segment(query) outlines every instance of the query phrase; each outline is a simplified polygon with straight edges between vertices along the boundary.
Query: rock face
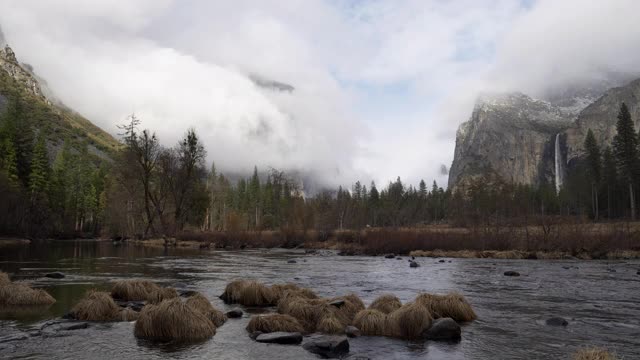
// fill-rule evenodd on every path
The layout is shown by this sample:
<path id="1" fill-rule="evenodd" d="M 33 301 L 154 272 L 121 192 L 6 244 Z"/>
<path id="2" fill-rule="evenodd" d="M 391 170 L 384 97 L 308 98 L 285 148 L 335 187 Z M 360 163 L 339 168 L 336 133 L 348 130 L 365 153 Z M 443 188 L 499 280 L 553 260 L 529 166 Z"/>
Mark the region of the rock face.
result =
<path id="1" fill-rule="evenodd" d="M 319 338 L 311 340 L 303 344 L 304 349 L 312 353 L 319 355 L 324 358 L 338 358 L 349 353 L 349 343 L 346 337 L 342 336 L 323 336 Z"/>
<path id="2" fill-rule="evenodd" d="M 453 341 L 461 339 L 461 328 L 459 324 L 451 318 L 439 318 L 434 321 L 432 325 L 424 334 L 424 338 L 431 340 L 446 340 Z"/>
<path id="3" fill-rule="evenodd" d="M 254 339 L 258 342 L 265 343 L 288 344 L 300 344 L 303 338 L 302 334 L 298 333 L 278 332 L 273 332 L 266 334 L 260 334 Z"/>
<path id="4" fill-rule="evenodd" d="M 494 175 L 506 182 L 538 186 L 542 183 L 556 184 L 556 139 L 557 145 L 558 172 L 560 176 L 583 155 L 583 143 L 588 129 L 592 129 L 596 138 L 601 145 L 609 145 L 614 138 L 618 112 L 622 101 L 627 104 L 638 129 L 640 126 L 640 79 L 629 82 L 623 86 L 606 89 L 603 85 L 572 90 L 568 93 L 555 94 L 546 100 L 538 100 L 519 93 L 480 96 L 469 121 L 461 124 L 457 132 L 454 158 L 449 177 L 449 187 L 454 190 L 463 187 L 476 178 L 486 174 Z"/>

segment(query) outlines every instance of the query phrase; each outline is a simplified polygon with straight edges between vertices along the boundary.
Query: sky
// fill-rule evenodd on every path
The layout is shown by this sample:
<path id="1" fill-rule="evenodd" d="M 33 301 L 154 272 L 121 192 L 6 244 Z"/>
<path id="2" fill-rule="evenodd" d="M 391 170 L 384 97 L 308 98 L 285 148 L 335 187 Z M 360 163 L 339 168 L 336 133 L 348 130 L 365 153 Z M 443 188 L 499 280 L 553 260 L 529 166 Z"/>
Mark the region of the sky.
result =
<path id="1" fill-rule="evenodd" d="M 0 0 L 0 27 L 21 62 L 30 63 L 59 99 L 113 135 L 129 114 L 134 113 L 142 120 L 142 126 L 156 131 L 163 145 L 172 146 L 191 127 L 196 129 L 208 151 L 208 162 L 227 172 L 250 172 L 254 166 L 305 173 L 326 186 L 348 186 L 357 180 L 385 184 L 399 176 L 407 183 L 417 184 L 421 179 L 446 186 L 446 171 L 453 159 L 456 128 L 469 118 L 477 95 L 484 91 L 520 91 L 537 97 L 552 89 L 604 77 L 613 72 L 637 72 L 640 59 L 640 28 L 637 24 L 640 2 L 633 0 L 592 1 L 588 0 L 387 0 L 240 0 L 230 1 L 201 0 Z M 280 92 L 256 86 L 251 75 L 286 83 L 296 88 L 291 92 Z"/>

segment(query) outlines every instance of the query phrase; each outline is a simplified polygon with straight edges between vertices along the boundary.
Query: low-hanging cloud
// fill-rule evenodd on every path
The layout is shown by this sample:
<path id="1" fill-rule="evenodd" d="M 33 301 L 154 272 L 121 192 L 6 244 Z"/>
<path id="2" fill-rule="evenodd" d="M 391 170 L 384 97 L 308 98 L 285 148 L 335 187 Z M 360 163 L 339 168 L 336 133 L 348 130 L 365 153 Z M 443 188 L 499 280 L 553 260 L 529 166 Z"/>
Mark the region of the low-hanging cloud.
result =
<path id="1" fill-rule="evenodd" d="M 143 126 L 155 129 L 165 145 L 174 144 L 190 126 L 198 129 L 212 161 L 225 171 L 246 172 L 256 165 L 262 168 L 269 166 L 308 173 L 327 185 L 348 184 L 356 180 L 386 182 L 399 175 L 415 185 L 421 178 L 447 183 L 440 165 L 452 163 L 456 126 L 469 118 L 478 91 L 520 91 L 540 97 L 555 89 L 611 79 L 612 74 L 638 74 L 640 33 L 635 17 L 640 11 L 640 3 L 632 0 L 596 1 L 567 0 L 563 1 L 461 0 L 448 2 L 417 0 L 357 2 L 308 1 L 180 1 L 0 0 L 0 25 L 20 60 L 32 64 L 61 100 L 111 133 L 133 111 L 143 120 Z M 296 89 L 282 92 L 258 86 L 249 78 L 254 75 L 292 85 Z"/>

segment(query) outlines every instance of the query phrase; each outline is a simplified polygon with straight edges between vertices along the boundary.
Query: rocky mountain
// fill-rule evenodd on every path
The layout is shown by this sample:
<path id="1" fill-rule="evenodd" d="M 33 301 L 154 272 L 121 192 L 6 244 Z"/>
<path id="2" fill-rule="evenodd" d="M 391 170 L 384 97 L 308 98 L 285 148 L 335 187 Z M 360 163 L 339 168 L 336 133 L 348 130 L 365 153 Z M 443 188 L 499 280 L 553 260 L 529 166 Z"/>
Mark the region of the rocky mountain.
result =
<path id="1" fill-rule="evenodd" d="M 469 121 L 462 123 L 457 132 L 454 158 L 449 177 L 449 187 L 453 189 L 463 186 L 475 177 L 491 172 L 508 182 L 538 186 L 543 182 L 561 186 L 565 172 L 583 153 L 583 143 L 588 129 L 592 130 L 600 144 L 609 145 L 613 139 L 620 105 L 624 101 L 629 107 L 636 126 L 640 128 L 640 78 L 624 85 L 606 90 L 597 86 L 556 93 L 544 100 L 538 100 L 519 93 L 483 95 L 478 100 Z"/>
<path id="2" fill-rule="evenodd" d="M 51 159 L 55 158 L 55 154 L 65 140 L 69 141 L 75 146 L 87 146 L 90 152 L 99 158 L 106 159 L 120 146 L 117 140 L 82 116 L 61 103 L 47 87 L 45 82 L 36 75 L 34 69 L 28 64 L 20 63 L 14 51 L 6 44 L 4 48 L 0 48 L 0 113 L 2 113 L 10 100 L 17 101 L 24 104 L 23 109 L 35 130 L 44 132 Z"/>

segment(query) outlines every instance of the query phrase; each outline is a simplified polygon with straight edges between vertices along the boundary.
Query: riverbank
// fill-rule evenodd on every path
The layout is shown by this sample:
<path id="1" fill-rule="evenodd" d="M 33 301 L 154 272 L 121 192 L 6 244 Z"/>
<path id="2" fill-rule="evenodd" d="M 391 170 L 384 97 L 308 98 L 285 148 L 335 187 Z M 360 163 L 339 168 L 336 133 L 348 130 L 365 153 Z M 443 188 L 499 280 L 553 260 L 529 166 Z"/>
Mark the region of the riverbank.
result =
<path id="1" fill-rule="evenodd" d="M 0 248 L 4 247 L 15 246 L 27 245 L 31 243 L 31 240 L 27 239 L 17 238 L 4 238 L 0 237 Z"/>

